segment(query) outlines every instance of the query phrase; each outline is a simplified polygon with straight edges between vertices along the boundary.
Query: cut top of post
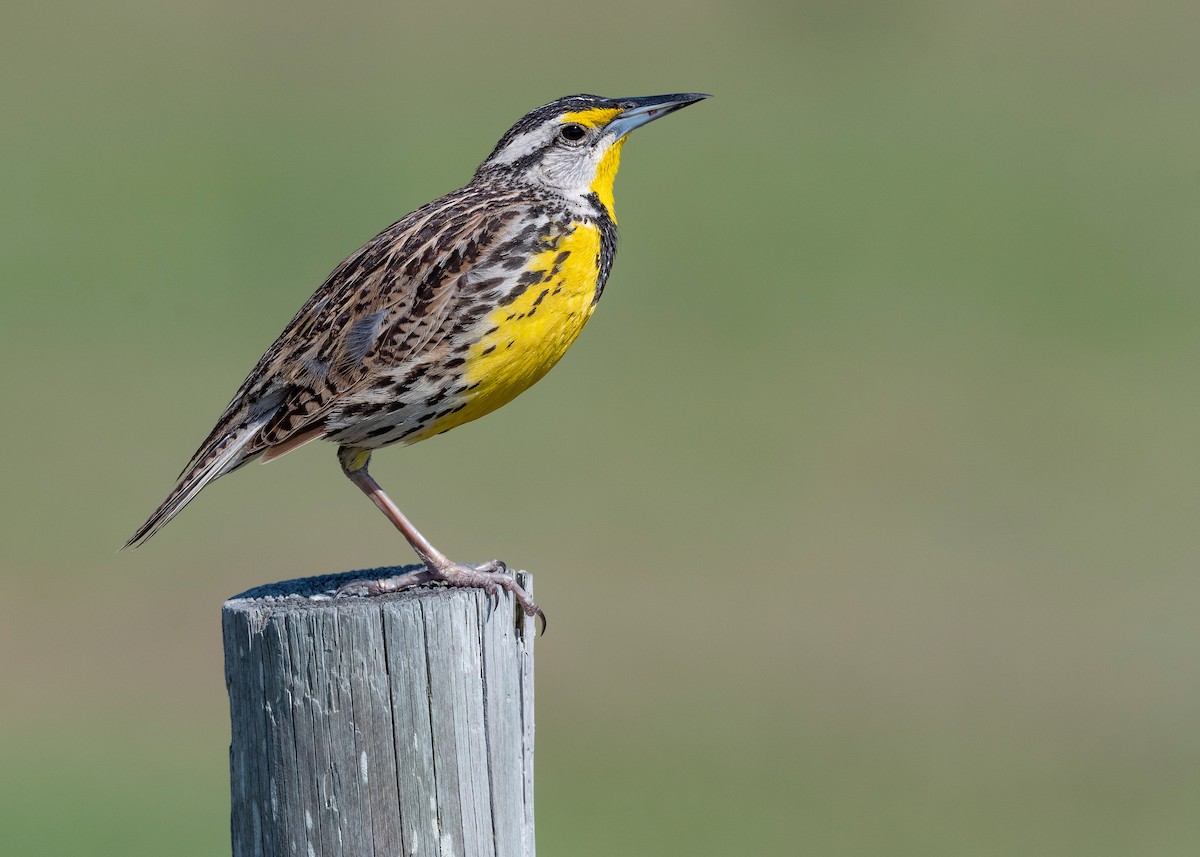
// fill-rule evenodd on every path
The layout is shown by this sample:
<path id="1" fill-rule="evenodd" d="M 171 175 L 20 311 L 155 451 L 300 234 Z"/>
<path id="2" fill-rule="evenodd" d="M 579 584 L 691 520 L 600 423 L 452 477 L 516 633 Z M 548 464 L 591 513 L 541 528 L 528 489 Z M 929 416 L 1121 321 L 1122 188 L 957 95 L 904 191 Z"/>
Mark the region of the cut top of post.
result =
<path id="1" fill-rule="evenodd" d="M 233 857 L 254 854 L 441 854 L 533 857 L 533 642 L 536 632 L 506 592 L 496 605 L 483 591 L 426 587 L 378 597 L 331 597 L 337 587 L 360 578 L 388 576 L 397 570 L 377 570 L 288 581 L 253 589 L 227 601 L 223 609 L 224 642 L 232 724 L 231 769 Z M 532 577 L 518 572 L 519 583 L 530 591 Z"/>

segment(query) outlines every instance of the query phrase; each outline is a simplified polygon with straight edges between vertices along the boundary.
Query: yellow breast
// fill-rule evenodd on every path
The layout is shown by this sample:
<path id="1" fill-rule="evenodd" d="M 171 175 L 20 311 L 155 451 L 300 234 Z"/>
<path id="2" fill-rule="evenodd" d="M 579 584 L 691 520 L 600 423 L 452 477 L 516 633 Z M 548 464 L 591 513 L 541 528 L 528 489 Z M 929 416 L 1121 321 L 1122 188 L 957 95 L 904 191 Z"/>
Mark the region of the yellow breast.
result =
<path id="1" fill-rule="evenodd" d="M 593 312 L 601 250 L 601 233 L 595 225 L 580 222 L 548 249 L 534 256 L 525 270 L 542 273 L 542 280 L 529 286 L 514 300 L 489 313 L 478 327 L 484 335 L 468 349 L 464 366 L 463 408 L 436 421 L 428 428 L 408 439 L 410 443 L 432 436 L 485 415 L 512 400 L 546 374 L 570 347 Z"/>

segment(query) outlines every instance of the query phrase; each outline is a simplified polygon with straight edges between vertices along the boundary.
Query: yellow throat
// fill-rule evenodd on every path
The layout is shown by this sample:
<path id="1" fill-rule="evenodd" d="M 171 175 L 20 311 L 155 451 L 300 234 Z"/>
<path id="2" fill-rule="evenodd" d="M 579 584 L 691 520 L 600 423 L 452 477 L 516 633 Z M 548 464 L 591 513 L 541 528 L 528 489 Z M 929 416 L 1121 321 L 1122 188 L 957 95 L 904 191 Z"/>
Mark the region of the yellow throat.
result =
<path id="1" fill-rule="evenodd" d="M 613 190 L 615 180 L 619 167 L 621 151 L 627 137 L 621 137 L 604 154 L 598 166 L 590 189 L 596 194 L 612 220 L 616 224 Z"/>

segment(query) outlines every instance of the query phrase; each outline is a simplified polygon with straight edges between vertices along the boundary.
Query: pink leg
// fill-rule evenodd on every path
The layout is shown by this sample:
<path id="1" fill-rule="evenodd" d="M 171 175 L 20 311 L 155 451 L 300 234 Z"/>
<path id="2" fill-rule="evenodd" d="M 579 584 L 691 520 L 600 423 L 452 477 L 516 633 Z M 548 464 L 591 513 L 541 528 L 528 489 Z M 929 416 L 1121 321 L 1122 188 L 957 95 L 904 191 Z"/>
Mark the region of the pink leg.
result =
<path id="1" fill-rule="evenodd" d="M 429 582 L 443 582 L 456 587 L 481 588 L 497 599 L 501 588 L 513 594 L 527 616 L 538 617 L 543 634 L 546 626 L 545 614 L 519 585 L 500 560 L 493 560 L 474 566 L 454 563 L 432 545 L 413 525 L 368 472 L 369 451 L 343 447 L 339 451 L 339 459 L 346 474 L 388 518 L 401 533 L 426 565 L 424 570 L 375 581 L 355 581 L 340 587 L 338 594 L 359 594 L 376 595 L 396 591 Z"/>

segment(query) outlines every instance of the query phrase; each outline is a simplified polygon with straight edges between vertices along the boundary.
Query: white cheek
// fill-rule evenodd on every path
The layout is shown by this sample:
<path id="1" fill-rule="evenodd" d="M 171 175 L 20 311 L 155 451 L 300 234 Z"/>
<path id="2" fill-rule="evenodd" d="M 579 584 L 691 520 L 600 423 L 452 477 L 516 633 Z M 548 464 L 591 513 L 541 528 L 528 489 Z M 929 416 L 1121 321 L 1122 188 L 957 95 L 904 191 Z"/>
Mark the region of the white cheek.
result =
<path id="1" fill-rule="evenodd" d="M 595 175 L 599 159 L 598 153 L 591 151 L 587 153 L 591 156 L 584 156 L 577 150 L 562 150 L 551 153 L 543 162 L 544 174 L 547 182 L 569 193 L 584 195 L 590 192 L 590 188 Z"/>

